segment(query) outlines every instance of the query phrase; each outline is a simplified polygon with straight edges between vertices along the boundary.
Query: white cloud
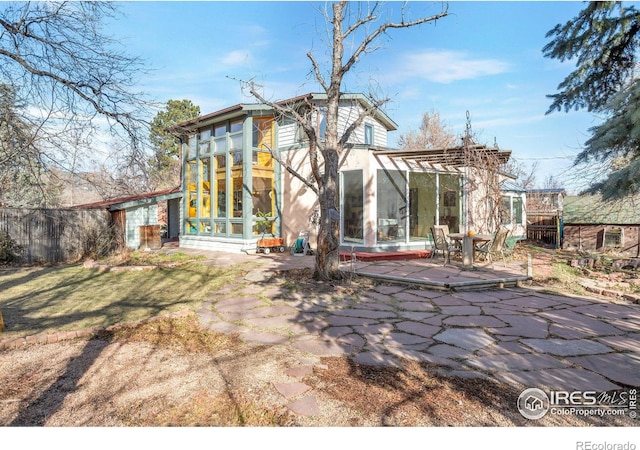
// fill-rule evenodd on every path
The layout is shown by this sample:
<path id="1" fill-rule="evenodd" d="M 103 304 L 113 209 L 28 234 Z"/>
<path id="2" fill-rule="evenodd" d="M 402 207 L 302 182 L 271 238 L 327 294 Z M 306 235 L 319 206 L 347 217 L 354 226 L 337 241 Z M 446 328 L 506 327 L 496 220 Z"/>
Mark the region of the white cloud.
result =
<path id="1" fill-rule="evenodd" d="M 244 64 L 250 60 L 250 52 L 243 50 L 236 50 L 228 53 L 221 58 L 222 64 L 227 65 L 231 65 L 235 66 Z"/>
<path id="2" fill-rule="evenodd" d="M 506 72 L 510 69 L 510 64 L 496 59 L 487 59 L 475 58 L 466 52 L 435 50 L 427 50 L 422 52 L 406 54 L 400 57 L 399 63 L 393 76 L 395 78 L 419 78 L 429 81 L 445 84 L 460 80 L 468 80 L 490 75 L 494 75 Z"/>

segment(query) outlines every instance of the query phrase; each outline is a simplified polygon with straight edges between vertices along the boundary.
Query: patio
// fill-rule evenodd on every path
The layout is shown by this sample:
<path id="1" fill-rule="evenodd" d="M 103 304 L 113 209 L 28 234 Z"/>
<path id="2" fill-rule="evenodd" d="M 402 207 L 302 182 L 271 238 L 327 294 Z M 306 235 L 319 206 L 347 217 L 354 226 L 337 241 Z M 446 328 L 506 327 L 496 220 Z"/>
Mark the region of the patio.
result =
<path id="1" fill-rule="evenodd" d="M 442 258 L 427 259 L 385 260 L 362 261 L 357 259 L 353 261 L 343 261 L 340 266 L 342 271 L 354 273 L 358 275 L 387 281 L 421 285 L 428 288 L 440 290 L 459 291 L 511 287 L 516 286 L 518 282 L 529 279 L 527 265 L 521 261 L 508 261 L 506 267 L 500 260 L 493 263 L 481 262 L 475 262 L 473 267 L 464 267 L 461 261 L 453 260 L 444 265 Z"/>

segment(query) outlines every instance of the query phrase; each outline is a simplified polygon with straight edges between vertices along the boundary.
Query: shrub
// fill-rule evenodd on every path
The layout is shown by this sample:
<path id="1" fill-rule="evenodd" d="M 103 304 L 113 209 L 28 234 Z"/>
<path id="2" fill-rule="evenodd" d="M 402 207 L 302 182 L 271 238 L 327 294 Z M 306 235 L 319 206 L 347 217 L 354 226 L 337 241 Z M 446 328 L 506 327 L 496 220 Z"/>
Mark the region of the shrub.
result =
<path id="1" fill-rule="evenodd" d="M 22 247 L 17 244 L 7 233 L 0 232 L 0 264 L 7 264 L 15 261 L 19 259 L 22 251 Z"/>

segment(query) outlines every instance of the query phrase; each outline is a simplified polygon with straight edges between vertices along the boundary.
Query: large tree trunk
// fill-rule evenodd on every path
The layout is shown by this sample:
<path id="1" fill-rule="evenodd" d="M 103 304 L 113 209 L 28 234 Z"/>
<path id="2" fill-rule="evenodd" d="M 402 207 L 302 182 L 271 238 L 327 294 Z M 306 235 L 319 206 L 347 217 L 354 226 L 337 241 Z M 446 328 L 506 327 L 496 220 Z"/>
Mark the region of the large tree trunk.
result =
<path id="1" fill-rule="evenodd" d="M 342 278 L 339 269 L 340 218 L 338 183 L 338 152 L 333 149 L 324 151 L 325 172 L 319 195 L 320 213 L 320 221 L 317 241 L 316 264 L 314 278 L 324 280 L 329 280 Z"/>

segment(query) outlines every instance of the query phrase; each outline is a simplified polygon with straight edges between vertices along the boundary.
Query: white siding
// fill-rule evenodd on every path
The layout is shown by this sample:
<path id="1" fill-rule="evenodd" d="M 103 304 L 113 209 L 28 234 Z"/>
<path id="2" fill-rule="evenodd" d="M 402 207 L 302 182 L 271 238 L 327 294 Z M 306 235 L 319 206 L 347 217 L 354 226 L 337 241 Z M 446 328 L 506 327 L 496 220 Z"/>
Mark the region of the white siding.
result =
<path id="1" fill-rule="evenodd" d="M 278 125 L 278 142 L 280 147 L 287 147 L 291 146 L 295 144 L 295 139 L 297 127 L 297 123 L 290 119 L 286 119 L 283 123 Z"/>

